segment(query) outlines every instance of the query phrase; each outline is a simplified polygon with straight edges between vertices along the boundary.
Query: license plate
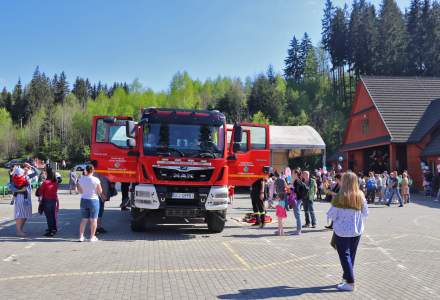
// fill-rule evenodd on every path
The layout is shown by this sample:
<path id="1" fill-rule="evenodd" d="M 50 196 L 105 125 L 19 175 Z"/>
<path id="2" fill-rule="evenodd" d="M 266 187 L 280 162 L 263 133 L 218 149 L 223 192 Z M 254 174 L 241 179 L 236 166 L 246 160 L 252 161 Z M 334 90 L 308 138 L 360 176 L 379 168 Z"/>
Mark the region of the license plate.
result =
<path id="1" fill-rule="evenodd" d="M 194 199 L 194 193 L 172 193 L 172 198 L 175 199 Z"/>

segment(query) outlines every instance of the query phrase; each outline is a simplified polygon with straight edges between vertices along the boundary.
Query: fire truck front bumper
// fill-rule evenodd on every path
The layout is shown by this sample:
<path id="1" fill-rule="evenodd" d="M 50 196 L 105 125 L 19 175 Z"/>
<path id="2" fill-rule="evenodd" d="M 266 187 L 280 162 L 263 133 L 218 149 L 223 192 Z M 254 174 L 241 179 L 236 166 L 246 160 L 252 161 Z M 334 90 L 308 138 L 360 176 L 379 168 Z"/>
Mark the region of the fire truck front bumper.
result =
<path id="1" fill-rule="evenodd" d="M 228 186 L 213 186 L 209 187 L 203 186 L 174 186 L 156 185 L 140 184 L 135 186 L 134 201 L 134 206 L 138 208 L 153 210 L 163 209 L 168 210 L 181 208 L 196 209 L 203 211 L 213 211 L 226 210 L 228 206 Z"/>

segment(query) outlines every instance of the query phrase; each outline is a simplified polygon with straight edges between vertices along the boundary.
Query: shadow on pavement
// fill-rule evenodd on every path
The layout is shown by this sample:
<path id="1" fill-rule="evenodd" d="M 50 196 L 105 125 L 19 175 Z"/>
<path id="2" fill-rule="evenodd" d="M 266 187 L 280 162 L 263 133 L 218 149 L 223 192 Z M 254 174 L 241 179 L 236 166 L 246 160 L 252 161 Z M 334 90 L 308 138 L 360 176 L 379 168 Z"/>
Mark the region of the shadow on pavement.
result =
<path id="1" fill-rule="evenodd" d="M 171 240 L 175 241 L 193 239 L 197 237 L 210 238 L 223 235 L 221 233 L 214 234 L 209 232 L 206 224 L 202 219 L 197 222 L 191 221 L 190 223 L 162 224 L 154 225 L 143 232 L 133 232 L 130 227 L 131 215 L 129 211 L 121 211 L 114 207 L 109 208 L 111 209 L 106 209 L 103 216 L 103 226 L 108 232 L 97 236 L 104 241 L 129 241 L 144 240 L 148 241 L 165 240 Z M 81 215 L 79 209 L 60 209 L 58 216 L 58 233 L 52 238 L 48 238 L 43 236 L 47 227 L 46 217 L 35 212 L 25 225 L 24 230 L 27 234 L 27 238 L 20 238 L 15 235 L 15 220 L 8 220 L 0 222 L 0 242 L 55 242 L 76 241 L 78 238 L 78 232 Z M 225 228 L 241 228 L 241 226 L 236 226 L 227 221 Z M 86 236 L 88 236 L 89 229 L 87 225 L 86 232 Z"/>
<path id="2" fill-rule="evenodd" d="M 425 197 L 419 196 L 416 198 L 417 197 L 413 197 L 411 200 L 413 201 L 410 203 L 414 203 L 419 205 L 426 206 L 430 208 L 440 208 L 440 202 L 437 201 L 436 202 L 434 197 Z"/>
<path id="3" fill-rule="evenodd" d="M 251 289 L 247 289 L 239 290 L 239 292 L 234 294 L 227 294 L 218 296 L 219 299 L 262 299 L 283 297 L 287 297 L 300 296 L 306 294 L 313 294 L 330 293 L 339 292 L 335 287 L 335 285 L 329 285 L 327 286 L 312 287 L 304 288 L 300 288 L 285 286 L 279 286 L 267 288 Z"/>

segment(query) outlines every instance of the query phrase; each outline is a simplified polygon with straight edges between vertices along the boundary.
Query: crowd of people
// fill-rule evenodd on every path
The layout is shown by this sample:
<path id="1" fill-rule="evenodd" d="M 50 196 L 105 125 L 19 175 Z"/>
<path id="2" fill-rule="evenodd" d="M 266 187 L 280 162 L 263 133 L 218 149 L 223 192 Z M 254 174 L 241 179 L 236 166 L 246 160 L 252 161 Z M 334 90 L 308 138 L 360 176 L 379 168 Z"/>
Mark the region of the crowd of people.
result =
<path id="1" fill-rule="evenodd" d="M 32 190 L 33 182 L 39 182 L 39 186 L 35 192 L 35 196 L 38 197 L 38 212 L 45 215 L 47 223 L 47 229 L 44 236 L 49 237 L 54 237 L 58 230 L 58 218 L 59 204 L 58 191 L 61 178 L 59 174 L 52 169 L 49 165 L 41 172 L 26 162 L 25 164 L 13 166 L 10 171 L 10 181 L 9 185 L 13 195 L 11 203 L 14 207 L 14 217 L 16 224 L 16 234 L 20 237 L 25 237 L 26 235 L 23 229 L 26 222 L 32 215 Z M 73 169 L 70 173 L 69 184 L 70 192 L 81 193 L 81 199 L 80 206 L 81 216 L 79 241 L 84 241 L 84 231 L 88 222 L 90 225 L 90 242 L 98 241 L 96 234 L 107 233 L 102 224 L 102 217 L 104 212 L 105 202 L 117 193 L 114 184 L 110 183 L 106 177 L 98 173 L 94 173 L 94 166 L 89 164 L 79 177 Z"/>
<path id="2" fill-rule="evenodd" d="M 314 201 L 323 197 L 332 203 L 327 213 L 327 218 L 332 222 L 326 227 L 333 230 L 331 245 L 337 250 L 343 271 L 343 281 L 337 285 L 338 290 L 349 291 L 354 291 L 354 273 L 353 269 L 358 245 L 364 228 L 363 220 L 368 214 L 368 206 L 365 195 L 366 191 L 361 189 L 362 178 L 351 172 L 340 174 L 332 172 L 323 175 L 317 171 L 313 177 L 309 171 L 303 171 L 299 169 L 291 170 L 287 168 L 280 173 L 275 170 L 266 178 L 260 178 L 251 186 L 251 200 L 256 219 L 254 226 L 265 227 L 266 210 L 270 207 L 275 208 L 275 213 L 278 220 L 278 226 L 277 235 L 284 235 L 284 221 L 287 217 L 287 211 L 292 209 L 296 225 L 296 229 L 293 234 L 300 235 L 303 228 L 316 228 L 317 222 L 314 210 Z M 304 225 L 302 225 L 301 206 L 304 211 Z M 395 192 L 394 183 L 390 183 L 391 192 Z M 391 178 L 395 176 L 394 171 Z"/>
<path id="3" fill-rule="evenodd" d="M 316 228 L 317 224 L 316 217 L 314 211 L 314 201 L 326 201 L 330 202 L 339 192 L 341 184 L 341 174 L 331 171 L 329 172 L 317 170 L 311 175 L 309 171 L 304 171 L 298 168 L 292 171 L 288 166 L 280 172 L 274 170 L 269 174 L 268 178 L 261 179 L 256 181 L 251 188 L 251 196 L 253 209 L 256 220 L 254 226 L 264 227 L 264 222 L 267 208 L 275 208 L 279 224 L 279 229 L 276 234 L 283 235 L 283 224 L 281 220 L 287 217 L 287 211 L 291 209 L 295 218 L 296 226 L 295 236 L 301 234 L 302 228 Z M 364 195 L 368 204 L 382 204 L 390 206 L 396 198 L 401 208 L 410 201 L 410 189 L 412 181 L 407 171 L 399 175 L 397 171 L 378 173 L 371 172 L 366 177 L 361 173 L 357 174 L 358 185 L 359 189 Z M 304 211 L 304 226 L 301 219 L 301 207 Z M 331 229 L 331 224 L 324 227 Z"/>
<path id="4" fill-rule="evenodd" d="M 349 171 L 343 174 L 315 171 L 313 175 L 307 170 L 285 168 L 280 172 L 275 170 L 266 178 L 260 178 L 251 186 L 251 200 L 256 219 L 254 226 L 265 227 L 266 211 L 274 207 L 278 225 L 277 235 L 284 236 L 284 221 L 288 215 L 288 211 L 292 210 L 296 228 L 293 235 L 301 235 L 304 228 L 317 228 L 317 220 L 314 209 L 314 201 L 323 200 L 332 202 L 327 214 L 327 228 L 333 230 L 332 245 L 337 251 L 343 271 L 343 282 L 337 287 L 342 290 L 351 291 L 355 288 L 353 268 L 357 246 L 364 228 L 363 220 L 368 214 L 368 203 L 381 203 L 390 206 L 395 195 L 401 207 L 410 201 L 409 191 L 412 182 L 406 171 L 399 175 L 395 172 L 378 174 L 369 171 L 368 176 L 357 175 Z M 10 184 L 13 192 L 14 215 L 16 222 L 17 236 L 24 237 L 23 227 L 32 214 L 32 181 L 38 174 L 43 180 L 35 194 L 39 201 L 39 213 L 44 213 L 47 221 L 46 237 L 56 236 L 59 205 L 58 192 L 60 181 L 55 172 L 49 166 L 41 174 L 29 164 L 15 167 L 11 172 Z M 79 229 L 79 242 L 85 241 L 85 229 L 88 223 L 90 228 L 89 241 L 93 242 L 98 241 L 97 234 L 106 232 L 102 225 L 105 202 L 115 195 L 114 187 L 105 176 L 94 172 L 94 165 L 88 165 L 81 176 L 77 176 L 73 169 L 70 175 L 69 191 L 81 194 L 80 208 L 81 218 Z M 125 209 L 127 194 L 125 185 L 121 209 Z"/>

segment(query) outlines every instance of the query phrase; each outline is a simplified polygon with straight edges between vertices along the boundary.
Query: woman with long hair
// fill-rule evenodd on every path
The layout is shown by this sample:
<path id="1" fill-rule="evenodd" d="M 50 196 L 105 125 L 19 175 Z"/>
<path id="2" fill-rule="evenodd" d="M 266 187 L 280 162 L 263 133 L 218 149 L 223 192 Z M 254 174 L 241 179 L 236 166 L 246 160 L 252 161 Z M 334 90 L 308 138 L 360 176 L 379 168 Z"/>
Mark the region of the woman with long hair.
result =
<path id="1" fill-rule="evenodd" d="M 46 178 L 38 190 L 39 194 L 39 200 L 42 205 L 44 213 L 46 217 L 48 228 L 46 231 L 45 236 L 49 237 L 53 237 L 57 232 L 57 215 L 59 207 L 58 196 L 57 197 L 58 187 L 58 182 L 55 173 L 52 168 L 47 168 L 46 171 L 47 176 Z"/>
<path id="2" fill-rule="evenodd" d="M 336 287 L 340 290 L 347 291 L 353 291 L 355 286 L 354 273 L 353 268 L 357 249 L 364 226 L 363 218 L 368 215 L 368 207 L 366 202 L 364 193 L 360 190 L 357 176 L 351 172 L 345 172 L 342 177 L 340 189 L 338 195 L 332 200 L 330 209 L 327 213 L 328 217 L 333 220 L 334 237 L 335 247 L 338 253 L 343 272 L 343 282 Z"/>

